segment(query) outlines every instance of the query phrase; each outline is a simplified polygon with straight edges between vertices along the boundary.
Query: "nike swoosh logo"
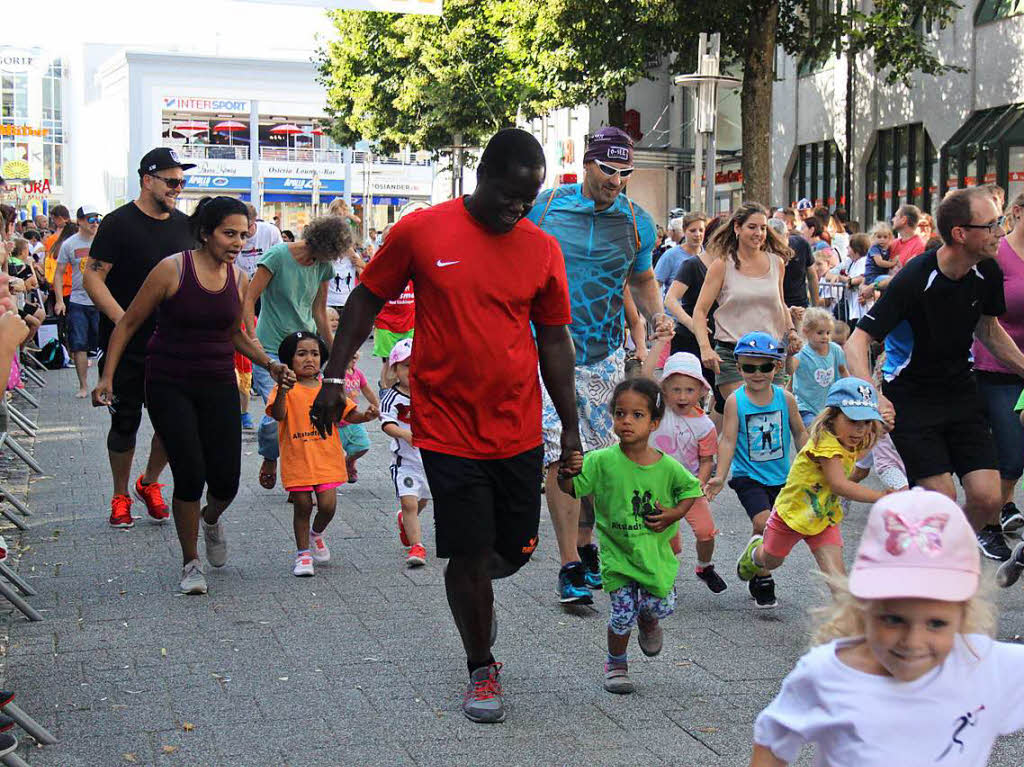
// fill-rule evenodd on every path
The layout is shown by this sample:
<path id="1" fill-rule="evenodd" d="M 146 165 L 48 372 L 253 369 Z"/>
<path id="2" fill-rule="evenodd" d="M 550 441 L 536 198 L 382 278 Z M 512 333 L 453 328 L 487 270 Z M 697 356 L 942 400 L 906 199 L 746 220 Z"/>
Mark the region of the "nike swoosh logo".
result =
<path id="1" fill-rule="evenodd" d="M 447 261 L 437 260 L 435 264 L 439 267 L 444 267 L 460 263 L 460 261 Z"/>

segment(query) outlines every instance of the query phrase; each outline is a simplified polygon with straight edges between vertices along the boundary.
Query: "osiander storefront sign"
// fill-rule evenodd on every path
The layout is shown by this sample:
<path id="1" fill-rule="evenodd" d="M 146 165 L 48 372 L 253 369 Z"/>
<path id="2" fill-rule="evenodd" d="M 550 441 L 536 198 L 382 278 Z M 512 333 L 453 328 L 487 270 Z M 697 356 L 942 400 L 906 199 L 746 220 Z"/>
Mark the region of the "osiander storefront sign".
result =
<path id="1" fill-rule="evenodd" d="M 37 128 L 25 125 L 13 125 L 5 124 L 0 126 L 0 136 L 28 136 L 43 137 L 47 136 L 50 132 L 48 128 Z"/>

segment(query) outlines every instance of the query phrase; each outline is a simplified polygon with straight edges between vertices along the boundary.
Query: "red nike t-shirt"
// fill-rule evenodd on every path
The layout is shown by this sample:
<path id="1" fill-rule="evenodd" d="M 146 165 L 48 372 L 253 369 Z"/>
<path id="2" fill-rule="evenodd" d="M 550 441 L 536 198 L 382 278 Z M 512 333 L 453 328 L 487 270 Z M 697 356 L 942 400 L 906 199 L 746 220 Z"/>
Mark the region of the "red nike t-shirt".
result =
<path id="1" fill-rule="evenodd" d="M 375 320 L 374 327 L 396 333 L 403 333 L 413 330 L 415 323 L 415 301 L 413 285 L 410 281 L 406 286 L 398 298 L 387 302 L 378 314 Z"/>
<path id="2" fill-rule="evenodd" d="M 496 459 L 513 456 L 541 445 L 541 402 L 537 347 L 529 325 L 570 325 L 570 304 L 564 260 L 557 241 L 524 218 L 508 234 L 493 234 L 469 214 L 460 198 L 411 214 L 394 225 L 385 243 L 361 275 L 362 284 L 381 299 L 395 299 L 411 279 L 414 284 L 417 308 L 415 340 L 413 346 L 411 388 L 413 407 L 412 430 L 416 447 L 467 458 Z"/>

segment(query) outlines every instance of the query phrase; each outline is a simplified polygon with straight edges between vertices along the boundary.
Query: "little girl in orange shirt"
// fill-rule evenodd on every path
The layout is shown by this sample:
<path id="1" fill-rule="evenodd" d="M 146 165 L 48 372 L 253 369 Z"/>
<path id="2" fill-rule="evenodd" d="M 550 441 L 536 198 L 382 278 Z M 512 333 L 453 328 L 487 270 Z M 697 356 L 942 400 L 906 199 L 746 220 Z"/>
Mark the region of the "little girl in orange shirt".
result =
<path id="1" fill-rule="evenodd" d="M 334 429 L 327 438 L 320 437 L 309 416 L 310 409 L 321 388 L 320 371 L 329 354 L 326 343 L 315 333 L 298 331 L 283 339 L 278 351 L 280 361 L 294 371 L 297 380 L 295 386 L 281 385 L 274 388 L 266 413 L 280 423 L 278 431 L 282 483 L 293 499 L 293 527 L 298 549 L 292 573 L 297 576 L 314 576 L 314 562 L 324 563 L 330 560 L 330 551 L 323 537 L 325 529 L 332 519 L 336 508 L 336 488 L 348 480 L 338 429 Z M 379 414 L 377 407 L 370 405 L 363 411 L 356 410 L 356 404 L 349 398 L 342 417 L 349 423 L 362 423 L 376 419 Z M 315 492 L 317 513 L 310 525 Z"/>

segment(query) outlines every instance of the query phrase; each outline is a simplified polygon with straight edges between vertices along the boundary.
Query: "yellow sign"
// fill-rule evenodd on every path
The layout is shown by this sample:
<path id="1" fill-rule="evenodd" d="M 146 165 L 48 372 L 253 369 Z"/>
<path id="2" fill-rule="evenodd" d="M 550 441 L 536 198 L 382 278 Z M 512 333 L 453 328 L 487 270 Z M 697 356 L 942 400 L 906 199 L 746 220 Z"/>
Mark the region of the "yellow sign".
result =
<path id="1" fill-rule="evenodd" d="M 22 125 L 8 125 L 0 125 L 0 135 L 5 136 L 32 136 L 43 137 L 49 134 L 49 128 L 34 128 L 30 126 Z"/>
<path id="2" fill-rule="evenodd" d="M 3 164 L 2 168 L 0 168 L 0 177 L 7 179 L 27 179 L 30 175 L 30 167 L 28 163 L 22 160 L 12 160 Z"/>

